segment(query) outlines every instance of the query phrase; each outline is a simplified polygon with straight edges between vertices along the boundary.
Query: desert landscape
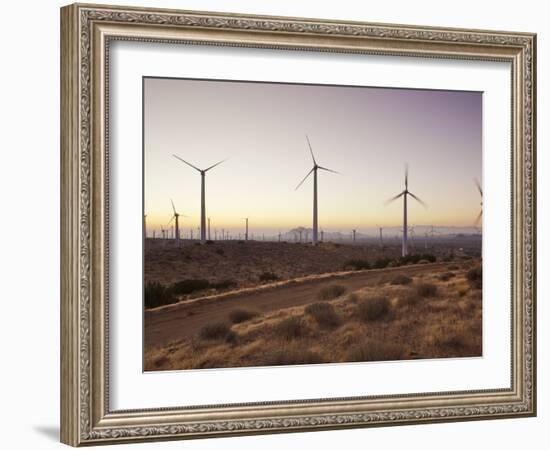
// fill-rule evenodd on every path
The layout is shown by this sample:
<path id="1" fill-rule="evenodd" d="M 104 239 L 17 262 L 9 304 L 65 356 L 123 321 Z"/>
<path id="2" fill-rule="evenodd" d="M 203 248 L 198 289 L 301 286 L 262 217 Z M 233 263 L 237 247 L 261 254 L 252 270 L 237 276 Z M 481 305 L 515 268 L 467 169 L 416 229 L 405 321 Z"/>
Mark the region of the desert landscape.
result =
<path id="1" fill-rule="evenodd" d="M 144 335 L 144 367 L 146 371 L 162 370 L 257 366 L 480 356 L 482 352 L 482 275 L 480 258 L 457 250 L 450 252 L 448 244 L 430 249 L 441 256 L 437 259 L 432 253 L 398 257 L 399 247 L 382 250 L 376 247 L 328 243 L 316 246 L 287 243 L 235 242 L 176 246 L 171 243 L 148 243 L 146 259 L 146 303 Z M 165 291 L 165 304 L 147 307 L 148 289 L 155 292 L 155 288 Z M 470 253 L 479 254 L 473 241 Z"/>
<path id="2" fill-rule="evenodd" d="M 482 249 L 483 209 L 482 163 L 482 92 L 334 85 L 145 77 L 143 83 L 143 354 L 145 371 L 179 370 L 470 357 L 482 357 Z"/>

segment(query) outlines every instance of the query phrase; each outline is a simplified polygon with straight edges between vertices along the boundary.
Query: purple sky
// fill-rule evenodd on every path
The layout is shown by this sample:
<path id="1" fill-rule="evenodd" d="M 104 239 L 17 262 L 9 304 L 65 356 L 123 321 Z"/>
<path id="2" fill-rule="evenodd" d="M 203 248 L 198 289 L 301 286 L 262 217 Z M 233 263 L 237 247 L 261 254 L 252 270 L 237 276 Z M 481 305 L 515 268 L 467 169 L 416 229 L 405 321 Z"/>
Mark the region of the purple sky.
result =
<path id="1" fill-rule="evenodd" d="M 472 179 L 482 177 L 482 93 L 475 92 L 235 82 L 146 78 L 145 82 L 145 209 L 151 229 L 167 223 L 171 214 L 170 198 L 174 199 L 180 213 L 188 215 L 183 227 L 196 227 L 200 220 L 200 177 L 198 173 L 173 158 L 173 153 L 200 167 L 207 167 L 224 158 L 230 159 L 207 174 L 207 213 L 217 228 L 237 229 L 242 227 L 241 218 L 247 216 L 258 230 L 288 229 L 297 226 L 311 226 L 312 181 L 308 179 L 297 192 L 293 189 L 313 166 L 304 134 L 308 134 L 319 164 L 338 171 L 341 175 L 322 172 L 319 177 L 319 225 L 327 230 L 400 225 L 402 218 L 402 205 L 399 201 L 385 207 L 385 200 L 402 191 L 404 163 L 410 164 L 409 189 L 429 205 L 428 210 L 413 202 L 409 211 L 409 223 L 420 224 L 471 226 L 479 211 L 479 196 Z"/>

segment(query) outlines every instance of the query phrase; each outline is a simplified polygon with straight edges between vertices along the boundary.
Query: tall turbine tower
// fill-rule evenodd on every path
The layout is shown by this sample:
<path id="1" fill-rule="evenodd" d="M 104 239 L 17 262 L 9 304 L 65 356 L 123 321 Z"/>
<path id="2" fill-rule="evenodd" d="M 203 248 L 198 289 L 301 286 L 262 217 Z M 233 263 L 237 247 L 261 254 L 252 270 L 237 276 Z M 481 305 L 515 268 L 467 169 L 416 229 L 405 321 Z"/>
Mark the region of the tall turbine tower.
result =
<path id="1" fill-rule="evenodd" d="M 400 197 L 403 197 L 403 224 L 402 251 L 402 255 L 403 257 L 407 256 L 408 252 L 407 243 L 407 230 L 408 232 L 407 223 L 407 196 L 409 195 L 425 207 L 427 207 L 426 203 L 419 198 L 408 190 L 408 164 L 405 167 L 405 189 L 399 194 L 389 199 L 386 203 L 386 205 L 392 202 Z"/>
<path id="2" fill-rule="evenodd" d="M 248 241 L 249 229 L 249 219 L 247 218 L 243 218 L 245 221 L 245 241 Z"/>
<path id="3" fill-rule="evenodd" d="M 313 196 L 313 229 L 312 244 L 315 245 L 318 243 L 318 204 L 317 173 L 318 169 L 319 169 L 334 173 L 339 173 L 335 171 L 318 165 L 315 159 L 309 139 L 307 135 L 306 136 L 308 146 L 312 157 L 313 163 L 313 167 L 295 189 L 296 190 L 300 187 L 309 176 L 312 172 L 314 177 Z"/>
<path id="4" fill-rule="evenodd" d="M 205 196 L 205 176 L 207 172 L 225 161 L 223 160 L 205 169 L 200 169 L 186 161 L 176 155 L 172 155 L 177 159 L 198 171 L 201 175 L 201 215 L 200 238 L 203 244 L 206 240 L 206 219 Z"/>

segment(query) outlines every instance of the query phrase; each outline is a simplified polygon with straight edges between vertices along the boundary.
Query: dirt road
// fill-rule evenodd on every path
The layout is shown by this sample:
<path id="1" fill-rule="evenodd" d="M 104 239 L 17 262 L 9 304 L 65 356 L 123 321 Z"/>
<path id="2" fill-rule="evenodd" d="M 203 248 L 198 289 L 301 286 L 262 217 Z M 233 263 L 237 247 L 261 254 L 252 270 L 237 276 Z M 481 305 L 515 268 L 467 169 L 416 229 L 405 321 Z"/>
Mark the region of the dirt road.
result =
<path id="1" fill-rule="evenodd" d="M 178 341 L 197 334 L 202 327 L 208 324 L 226 320 L 230 312 L 237 308 L 249 309 L 262 313 L 303 305 L 318 301 L 318 292 L 325 286 L 337 283 L 346 287 L 349 292 L 359 289 L 370 283 L 376 283 L 380 277 L 398 273 L 412 275 L 421 272 L 439 271 L 449 263 L 434 263 L 435 264 L 405 266 L 396 268 L 355 272 L 320 278 L 314 278 L 306 281 L 284 284 L 275 288 L 243 293 L 239 295 L 229 295 L 213 300 L 182 302 L 175 305 L 145 311 L 144 342 L 146 349 L 161 347 L 173 341 Z"/>

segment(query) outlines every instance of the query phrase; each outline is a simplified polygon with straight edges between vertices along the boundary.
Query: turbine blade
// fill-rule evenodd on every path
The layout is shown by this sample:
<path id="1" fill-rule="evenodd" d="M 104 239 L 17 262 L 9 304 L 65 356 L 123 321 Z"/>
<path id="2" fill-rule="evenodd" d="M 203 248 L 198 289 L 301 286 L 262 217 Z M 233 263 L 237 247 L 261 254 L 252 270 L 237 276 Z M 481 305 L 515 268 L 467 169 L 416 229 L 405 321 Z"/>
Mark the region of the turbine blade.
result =
<path id="1" fill-rule="evenodd" d="M 306 138 L 308 143 L 309 149 L 315 166 L 316 165 L 317 165 L 312 149 L 309 139 L 306 133 Z"/>
<path id="2" fill-rule="evenodd" d="M 213 165 L 204 170 L 204 172 L 206 172 L 215 167 L 221 164 L 226 161 L 228 160 L 226 159 L 224 159 Z"/>
<path id="3" fill-rule="evenodd" d="M 175 216 L 172 216 L 172 217 L 168 223 L 167 226 L 169 226 L 173 220 L 174 220 Z"/>
<path id="4" fill-rule="evenodd" d="M 385 205 L 387 205 L 394 201 L 405 194 L 405 191 L 404 191 L 399 194 L 389 199 L 385 202 Z"/>
<path id="5" fill-rule="evenodd" d="M 172 206 L 174 214 L 177 214 L 174 204 L 173 200 L 171 199 L 170 199 Z"/>
<path id="6" fill-rule="evenodd" d="M 481 210 L 475 220 L 474 225 L 476 225 L 476 226 L 480 223 L 482 216 L 482 210 Z"/>
<path id="7" fill-rule="evenodd" d="M 478 178 L 474 178 L 474 181 L 478 190 L 480 194 L 480 196 L 484 197 L 483 196 L 483 194 L 480 182 L 479 182 Z"/>
<path id="8" fill-rule="evenodd" d="M 416 200 L 423 206 L 426 208 L 429 206 L 422 200 L 410 192 L 407 193 L 410 195 Z"/>
<path id="9" fill-rule="evenodd" d="M 201 170 L 192 164 L 184 160 L 178 156 L 174 154 L 173 155 L 174 157 L 179 160 L 193 168 L 198 171 L 201 172 Z"/>
<path id="10" fill-rule="evenodd" d="M 302 185 L 309 176 L 315 169 L 313 167 L 308 173 L 297 186 L 296 185 L 295 191 Z"/>
<path id="11" fill-rule="evenodd" d="M 320 169 L 330 172 L 337 174 L 341 174 L 340 173 L 331 169 L 326 168 L 321 166 L 316 166 Z"/>
<path id="12" fill-rule="evenodd" d="M 408 177 L 409 167 L 407 162 L 405 165 L 405 187 L 407 190 L 408 186 Z"/>

